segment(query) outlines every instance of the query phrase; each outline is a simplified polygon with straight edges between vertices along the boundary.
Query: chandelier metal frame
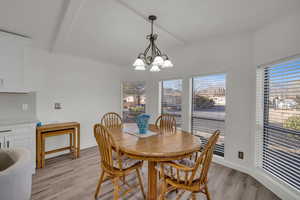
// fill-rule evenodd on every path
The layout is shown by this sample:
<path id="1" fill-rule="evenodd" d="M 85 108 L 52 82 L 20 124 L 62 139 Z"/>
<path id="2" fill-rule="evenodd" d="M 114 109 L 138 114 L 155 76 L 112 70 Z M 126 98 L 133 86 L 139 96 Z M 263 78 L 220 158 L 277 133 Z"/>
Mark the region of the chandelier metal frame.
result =
<path id="1" fill-rule="evenodd" d="M 159 48 L 157 47 L 156 43 L 158 36 L 159 35 L 153 32 L 153 29 L 154 21 L 158 18 L 154 15 L 150 15 L 148 18 L 151 24 L 151 33 L 145 37 L 148 41 L 149 39 L 149 43 L 144 52 L 138 54 L 138 57 L 134 64 L 136 70 L 146 70 L 145 66 L 152 66 L 150 70 L 151 71 L 160 71 L 160 67 L 163 68 L 173 67 L 173 65 L 166 54 L 163 54 Z"/>
<path id="2" fill-rule="evenodd" d="M 158 37 L 158 35 L 153 33 L 153 27 L 154 21 L 158 18 L 154 15 L 150 15 L 148 18 L 151 22 L 151 33 L 145 37 L 151 42 L 149 44 L 143 53 L 140 53 L 138 57 L 139 58 L 143 59 L 146 63 L 147 65 L 151 65 L 151 63 L 155 60 L 153 59 L 157 56 L 165 57 L 165 59 L 168 59 L 168 57 L 166 54 L 162 54 L 160 50 L 155 43 Z M 150 55 L 148 54 L 151 53 Z"/>

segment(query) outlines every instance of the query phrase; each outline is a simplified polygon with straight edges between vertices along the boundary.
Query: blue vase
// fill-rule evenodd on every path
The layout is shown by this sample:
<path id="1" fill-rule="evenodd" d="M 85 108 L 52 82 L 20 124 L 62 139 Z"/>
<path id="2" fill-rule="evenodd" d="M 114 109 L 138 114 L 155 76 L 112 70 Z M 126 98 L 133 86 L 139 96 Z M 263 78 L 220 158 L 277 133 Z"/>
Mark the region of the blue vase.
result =
<path id="1" fill-rule="evenodd" d="M 149 124 L 148 124 L 150 117 L 150 115 L 144 114 L 140 114 L 142 115 L 138 115 L 136 119 L 136 122 L 139 129 L 139 133 L 142 134 L 148 133 L 147 132 L 148 128 Z"/>

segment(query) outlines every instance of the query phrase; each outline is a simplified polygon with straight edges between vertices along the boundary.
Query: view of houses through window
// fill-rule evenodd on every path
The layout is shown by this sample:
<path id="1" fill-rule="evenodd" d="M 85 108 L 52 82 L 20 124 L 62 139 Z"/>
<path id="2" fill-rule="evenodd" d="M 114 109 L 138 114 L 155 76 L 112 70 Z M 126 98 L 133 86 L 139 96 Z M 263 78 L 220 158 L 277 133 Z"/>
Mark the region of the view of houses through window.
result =
<path id="1" fill-rule="evenodd" d="M 200 137 L 202 142 L 206 143 L 208 139 L 215 130 L 220 130 L 221 134 L 216 146 L 214 153 L 220 156 L 224 156 L 225 123 L 226 91 L 226 74 L 217 74 L 215 75 L 204 76 L 194 77 L 192 80 L 192 118 L 192 133 L 195 135 Z"/>
<path id="2" fill-rule="evenodd" d="M 177 127 L 180 127 L 182 122 L 181 118 L 181 114 L 182 90 L 182 81 L 183 80 L 180 79 L 176 80 L 165 80 L 161 82 L 161 89 L 162 93 L 161 98 L 161 114 L 170 114 L 175 116 L 176 118 L 176 123 Z"/>
<path id="3" fill-rule="evenodd" d="M 123 92 L 123 119 L 125 123 L 131 123 L 135 122 L 135 118 L 140 114 L 145 113 L 146 96 L 145 95 L 145 82 L 143 81 L 125 81 L 122 86 Z"/>
<path id="4" fill-rule="evenodd" d="M 266 67 L 264 70 L 263 80 L 264 84 L 263 97 L 264 104 L 263 113 L 263 133 L 261 136 L 263 141 L 262 164 L 263 169 L 300 190 L 300 59 L 296 59 Z"/>

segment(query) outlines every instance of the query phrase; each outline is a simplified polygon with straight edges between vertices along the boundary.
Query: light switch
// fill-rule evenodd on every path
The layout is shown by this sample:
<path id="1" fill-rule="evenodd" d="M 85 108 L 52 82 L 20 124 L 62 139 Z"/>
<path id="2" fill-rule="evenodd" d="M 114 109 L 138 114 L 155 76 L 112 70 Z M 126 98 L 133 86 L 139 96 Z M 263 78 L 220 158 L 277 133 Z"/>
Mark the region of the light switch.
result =
<path id="1" fill-rule="evenodd" d="M 54 103 L 54 109 L 62 109 L 61 104 L 62 103 Z"/>
<path id="2" fill-rule="evenodd" d="M 244 152 L 240 151 L 238 153 L 238 158 L 240 159 L 244 159 Z"/>

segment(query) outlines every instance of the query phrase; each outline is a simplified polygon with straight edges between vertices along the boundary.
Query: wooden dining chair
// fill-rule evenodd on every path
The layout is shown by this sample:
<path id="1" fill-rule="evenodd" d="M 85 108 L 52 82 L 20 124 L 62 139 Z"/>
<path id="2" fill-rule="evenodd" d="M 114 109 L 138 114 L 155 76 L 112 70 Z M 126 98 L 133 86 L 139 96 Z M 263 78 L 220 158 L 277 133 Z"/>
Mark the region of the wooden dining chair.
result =
<path id="1" fill-rule="evenodd" d="M 169 114 L 161 114 L 157 119 L 155 123 L 156 128 L 160 130 L 161 133 L 176 133 L 176 120 L 174 116 Z"/>
<path id="2" fill-rule="evenodd" d="M 200 192 L 205 194 L 208 200 L 211 200 L 207 185 L 208 181 L 207 177 L 209 169 L 212 159 L 213 153 L 215 146 L 220 134 L 220 131 L 215 131 L 215 133 L 210 137 L 208 142 L 201 154 L 193 166 L 189 166 L 181 164 L 174 162 L 162 162 L 160 165 L 160 172 L 162 176 L 162 189 L 160 197 L 161 200 L 165 199 L 165 196 L 168 191 L 176 189 L 177 190 L 184 190 L 178 194 L 176 199 L 179 200 L 182 196 L 185 191 L 190 191 L 192 199 L 195 200 L 196 198 L 195 194 Z"/>
<path id="3" fill-rule="evenodd" d="M 125 195 L 131 191 L 139 185 L 141 189 L 142 193 L 145 199 L 145 194 L 141 177 L 140 170 L 144 162 L 131 159 L 120 153 L 118 145 L 116 144 L 112 135 L 106 127 L 101 124 L 96 124 L 94 127 L 94 135 L 97 142 L 100 154 L 101 163 L 101 167 L 102 171 L 97 186 L 95 194 L 95 198 L 96 200 L 100 191 L 101 185 L 104 182 L 105 178 L 111 180 L 114 187 L 114 200 L 116 200 L 120 197 Z M 124 177 L 134 172 L 136 172 L 138 180 L 138 185 L 130 186 Z M 125 191 L 122 195 L 119 194 L 120 188 L 119 182 L 122 181 L 129 189 Z M 115 152 L 115 156 L 113 156 L 113 152 Z"/>
<path id="4" fill-rule="evenodd" d="M 108 129 L 113 128 L 122 128 L 123 124 L 123 121 L 120 115 L 114 112 L 109 112 L 107 113 L 103 116 L 101 120 L 101 124 L 108 128 Z"/>

